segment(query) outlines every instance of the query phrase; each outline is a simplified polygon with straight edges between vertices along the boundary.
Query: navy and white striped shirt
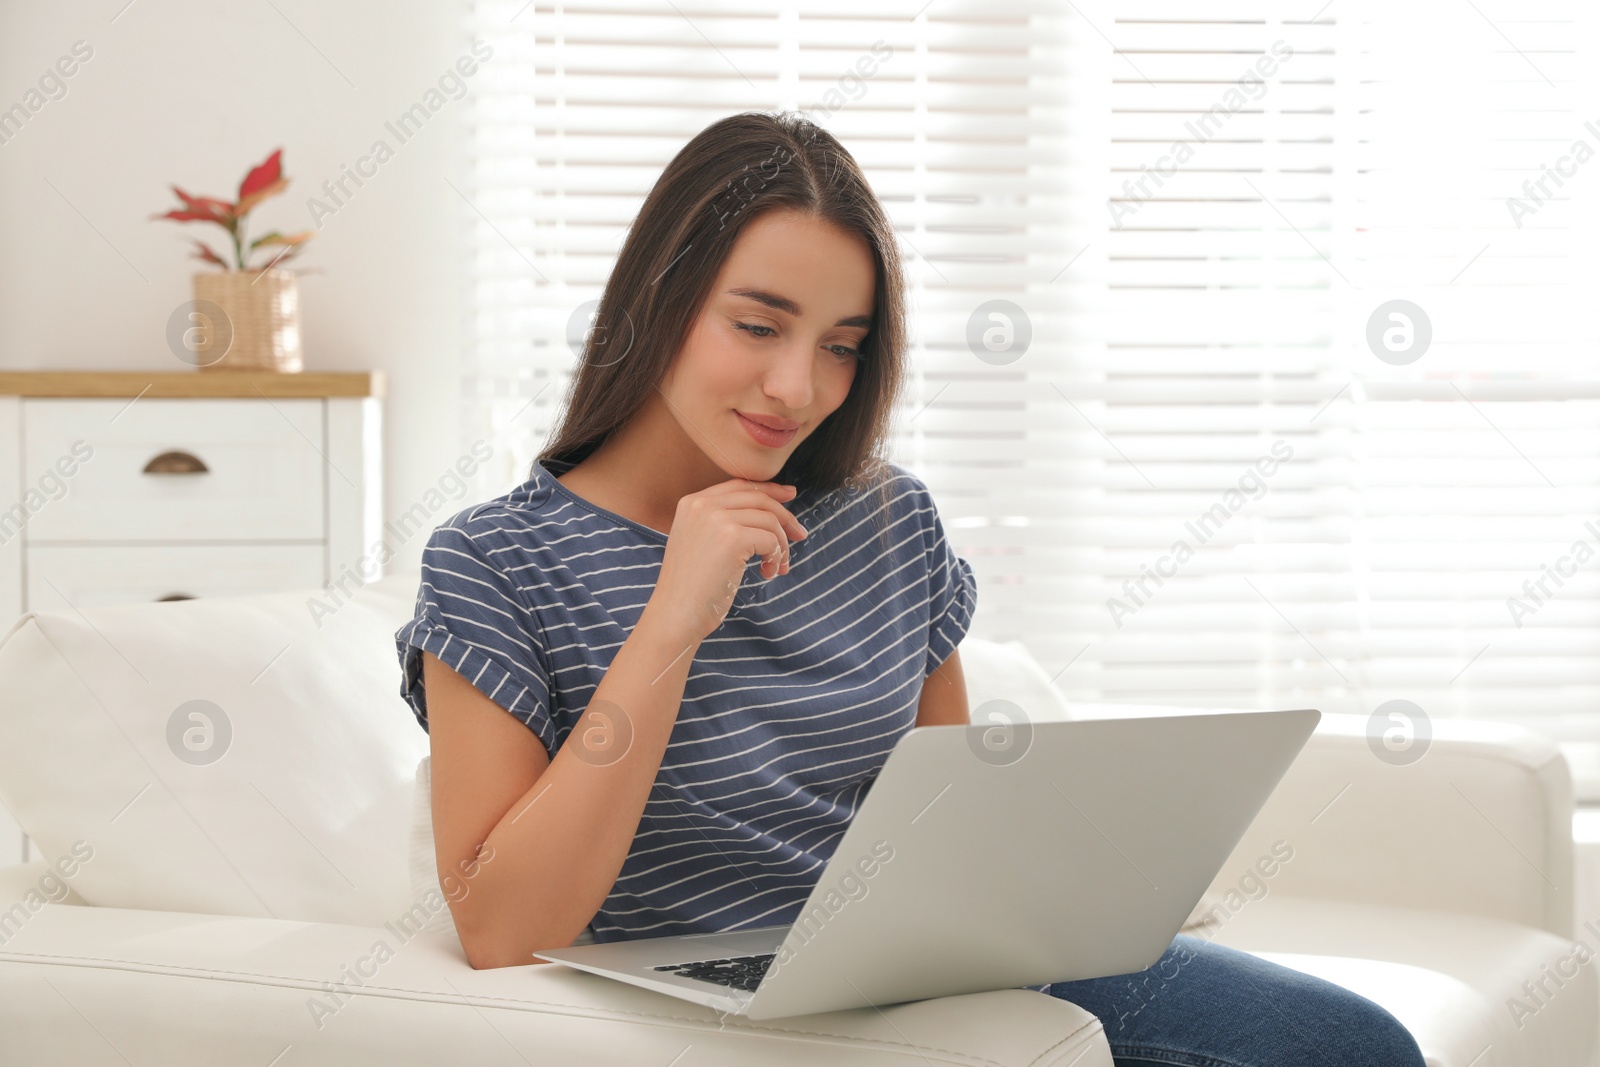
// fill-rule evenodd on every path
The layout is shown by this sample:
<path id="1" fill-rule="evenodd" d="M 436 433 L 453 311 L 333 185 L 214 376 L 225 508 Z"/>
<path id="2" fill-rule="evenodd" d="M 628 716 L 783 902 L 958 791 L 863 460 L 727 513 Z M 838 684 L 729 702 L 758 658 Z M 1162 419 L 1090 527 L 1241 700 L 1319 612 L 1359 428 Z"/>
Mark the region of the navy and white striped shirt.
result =
<path id="1" fill-rule="evenodd" d="M 902 467 L 889 463 L 887 510 L 876 484 L 834 491 L 802 490 L 786 504 L 810 535 L 790 543 L 790 572 L 764 583 L 758 557 L 751 561 L 725 620 L 697 647 L 664 758 L 620 874 L 590 925 L 596 942 L 791 924 L 896 741 L 914 725 L 923 682 L 953 651 L 969 630 L 977 596 L 973 570 L 950 546 L 926 484 Z M 570 462 L 536 463 L 530 479 L 497 498 L 467 508 L 434 530 L 425 547 L 415 617 L 395 633 L 403 674 L 401 692 L 425 730 L 427 718 L 420 650 L 427 649 L 530 728 L 554 758 L 655 589 L 667 542 L 666 535 L 585 501 L 555 479 Z"/>

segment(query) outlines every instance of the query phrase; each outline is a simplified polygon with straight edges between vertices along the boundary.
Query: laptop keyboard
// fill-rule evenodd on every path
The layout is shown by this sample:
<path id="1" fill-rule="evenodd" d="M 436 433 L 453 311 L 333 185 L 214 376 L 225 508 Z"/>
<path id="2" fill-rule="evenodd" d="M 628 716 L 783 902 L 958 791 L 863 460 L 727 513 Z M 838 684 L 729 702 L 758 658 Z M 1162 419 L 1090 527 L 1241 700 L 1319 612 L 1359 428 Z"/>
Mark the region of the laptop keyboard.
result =
<path id="1" fill-rule="evenodd" d="M 746 992 L 754 992 L 762 979 L 776 953 L 761 954 L 656 966 L 652 969 L 658 971 L 670 971 L 680 976 L 726 986 Z"/>

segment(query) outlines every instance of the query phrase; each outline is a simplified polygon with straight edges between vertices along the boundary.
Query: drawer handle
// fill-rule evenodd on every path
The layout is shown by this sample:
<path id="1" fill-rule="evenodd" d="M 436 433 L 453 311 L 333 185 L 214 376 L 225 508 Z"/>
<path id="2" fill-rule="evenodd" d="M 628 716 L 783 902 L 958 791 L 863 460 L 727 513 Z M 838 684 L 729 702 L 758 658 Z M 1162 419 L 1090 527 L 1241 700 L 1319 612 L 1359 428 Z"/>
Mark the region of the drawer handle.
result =
<path id="1" fill-rule="evenodd" d="M 191 594 L 177 593 L 173 593 L 160 597 L 157 602 L 167 602 L 188 600 L 197 598 Z"/>
<path id="2" fill-rule="evenodd" d="M 152 474 L 179 474 L 206 473 L 210 471 L 199 458 L 188 452 L 182 451 L 169 451 L 156 456 L 147 463 L 143 469 L 143 473 Z"/>

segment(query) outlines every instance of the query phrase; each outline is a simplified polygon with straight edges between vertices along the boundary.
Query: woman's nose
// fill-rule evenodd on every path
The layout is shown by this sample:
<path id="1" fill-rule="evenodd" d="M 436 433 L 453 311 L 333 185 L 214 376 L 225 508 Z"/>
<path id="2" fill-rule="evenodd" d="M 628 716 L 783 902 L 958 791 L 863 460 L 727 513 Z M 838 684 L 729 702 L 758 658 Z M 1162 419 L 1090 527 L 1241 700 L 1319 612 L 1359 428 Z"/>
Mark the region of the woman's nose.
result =
<path id="1" fill-rule="evenodd" d="M 797 411 L 810 406 L 814 389 L 813 378 L 815 370 L 809 347 L 803 349 L 798 346 L 787 346 L 770 367 L 764 385 L 765 393 L 781 402 L 788 410 Z"/>

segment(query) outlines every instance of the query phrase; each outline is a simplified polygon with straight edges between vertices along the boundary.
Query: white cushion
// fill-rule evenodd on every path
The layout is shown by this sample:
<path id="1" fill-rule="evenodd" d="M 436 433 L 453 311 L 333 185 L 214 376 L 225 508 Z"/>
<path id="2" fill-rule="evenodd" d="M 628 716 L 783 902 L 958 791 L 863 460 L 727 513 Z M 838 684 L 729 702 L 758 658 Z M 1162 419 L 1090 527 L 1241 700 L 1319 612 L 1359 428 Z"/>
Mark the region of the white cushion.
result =
<path id="1" fill-rule="evenodd" d="M 406 846 L 414 769 L 428 742 L 402 699 L 393 633 L 414 610 L 416 576 L 374 582 L 338 600 L 317 591 L 93 607 L 77 611 L 26 613 L 0 641 L 0 675 L 8 683 L 0 711 L 0 799 L 49 860 L 64 855 L 80 837 L 94 852 L 73 877 L 73 888 L 92 905 L 378 925 L 409 909 Z M 214 763 L 187 762 L 205 757 L 203 722 L 174 714 L 197 699 L 219 707 L 232 733 L 225 745 L 219 728 L 210 737 Z M 332 614 L 313 614 L 319 599 Z M 185 729 L 199 753 L 184 746 Z"/>
<path id="2" fill-rule="evenodd" d="M 409 842 L 409 871 L 412 896 L 415 900 L 447 899 L 438 876 L 431 818 L 430 756 L 425 756 L 419 761 L 416 771 Z M 455 934 L 453 919 L 448 906 L 433 912 L 420 928 L 425 932 Z"/>
<path id="3" fill-rule="evenodd" d="M 1274 892 L 1228 917 L 1210 939 L 1341 985 L 1387 1008 L 1416 1038 L 1430 1067 L 1501 1067 L 1512 1064 L 1587 1067 L 1594 1062 L 1600 1006 L 1600 985 L 1592 955 L 1600 945 L 1600 926 L 1581 931 L 1576 941 L 1522 925 L 1474 915 L 1346 901 L 1299 898 Z"/>
<path id="4" fill-rule="evenodd" d="M 1005 721 L 990 712 L 1010 713 L 1001 706 L 984 711 L 983 705 L 992 700 L 1005 700 L 1017 705 L 1026 721 L 1034 722 L 1070 720 L 1074 717 L 1063 694 L 1053 683 L 1043 667 L 1020 640 L 997 642 L 968 635 L 958 648 L 967 688 L 972 723 L 985 725 Z"/>

